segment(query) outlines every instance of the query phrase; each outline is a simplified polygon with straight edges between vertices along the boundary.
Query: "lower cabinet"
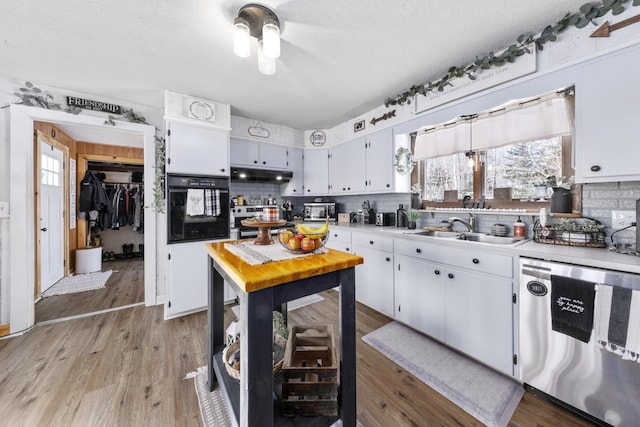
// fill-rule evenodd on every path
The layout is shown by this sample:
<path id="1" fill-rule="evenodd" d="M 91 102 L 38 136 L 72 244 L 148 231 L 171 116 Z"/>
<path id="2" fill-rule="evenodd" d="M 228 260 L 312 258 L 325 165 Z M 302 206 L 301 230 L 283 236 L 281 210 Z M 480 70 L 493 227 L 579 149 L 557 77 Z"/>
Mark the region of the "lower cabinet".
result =
<path id="1" fill-rule="evenodd" d="M 513 374 L 513 353 L 512 280 L 500 278 L 449 268 L 443 271 L 444 282 L 445 342 L 449 345 L 508 375 Z"/>
<path id="2" fill-rule="evenodd" d="M 337 230 L 330 227 L 329 236 L 327 241 L 325 245 L 327 248 L 352 253 L 352 247 L 351 243 L 352 237 L 352 233 L 348 231 Z"/>
<path id="3" fill-rule="evenodd" d="M 392 317 L 394 316 L 394 285 L 393 238 L 360 233 L 352 233 L 353 253 L 364 258 L 364 263 L 355 268 L 356 280 L 356 300 L 380 312 Z"/>
<path id="4" fill-rule="evenodd" d="M 508 375 L 513 375 L 513 277 L 512 270 L 513 260 L 511 256 L 441 246 L 436 244 L 397 239 L 395 247 L 396 270 L 395 275 L 395 319 L 400 321 Z"/>
<path id="5" fill-rule="evenodd" d="M 404 255 L 396 255 L 397 269 L 395 273 L 395 318 L 400 321 L 440 341 L 445 341 L 445 314 L 443 269 L 436 264 L 413 257 Z"/>
<path id="6" fill-rule="evenodd" d="M 176 243 L 168 246 L 169 259 L 167 273 L 167 300 L 165 304 L 165 318 L 169 318 L 184 314 L 206 309 L 208 301 L 207 297 L 208 281 L 208 254 L 205 248 L 205 242 Z"/>

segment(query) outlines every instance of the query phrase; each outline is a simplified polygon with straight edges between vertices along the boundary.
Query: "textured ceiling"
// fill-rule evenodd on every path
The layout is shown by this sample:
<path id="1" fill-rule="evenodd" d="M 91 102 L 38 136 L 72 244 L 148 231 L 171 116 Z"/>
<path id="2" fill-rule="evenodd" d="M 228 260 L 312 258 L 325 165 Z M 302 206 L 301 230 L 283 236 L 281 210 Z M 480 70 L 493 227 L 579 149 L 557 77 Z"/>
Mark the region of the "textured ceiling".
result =
<path id="1" fill-rule="evenodd" d="M 575 12 L 587 0 L 348 0 L 273 0 L 262 2 L 276 12 L 282 23 L 282 53 L 275 76 L 264 76 L 258 70 L 254 44 L 251 58 L 240 59 L 232 53 L 233 19 L 244 2 L 236 0 L 108 0 L 2 0 L 0 18 L 0 76 L 142 104 L 162 106 L 164 89 L 231 104 L 232 114 L 300 129 L 330 128 L 377 107 L 414 84 L 438 78 L 452 65 L 463 65 L 473 60 L 476 55 L 500 50 L 512 43 L 523 32 L 537 33 L 569 12 Z"/>

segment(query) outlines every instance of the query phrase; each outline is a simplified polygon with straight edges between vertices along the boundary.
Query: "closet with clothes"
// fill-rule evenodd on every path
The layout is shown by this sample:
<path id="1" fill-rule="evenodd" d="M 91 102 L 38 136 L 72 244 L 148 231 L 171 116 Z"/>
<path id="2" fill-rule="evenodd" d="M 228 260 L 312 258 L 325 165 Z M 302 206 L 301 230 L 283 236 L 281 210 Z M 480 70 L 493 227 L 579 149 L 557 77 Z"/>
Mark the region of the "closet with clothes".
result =
<path id="1" fill-rule="evenodd" d="M 145 194 L 143 180 L 144 168 L 142 164 L 130 164 L 96 161 L 89 161 L 85 175 L 80 184 L 80 190 L 78 208 L 78 217 L 86 220 L 88 229 L 87 236 L 87 246 L 102 246 L 103 261 L 113 261 L 117 259 L 130 259 L 144 257 L 144 200 Z"/>

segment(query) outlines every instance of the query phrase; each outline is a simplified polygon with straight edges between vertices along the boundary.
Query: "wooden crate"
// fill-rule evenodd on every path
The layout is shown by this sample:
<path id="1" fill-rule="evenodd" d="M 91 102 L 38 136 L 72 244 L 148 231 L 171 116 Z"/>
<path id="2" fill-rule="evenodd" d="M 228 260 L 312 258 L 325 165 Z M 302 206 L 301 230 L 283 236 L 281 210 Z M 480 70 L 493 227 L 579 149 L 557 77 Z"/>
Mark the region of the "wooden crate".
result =
<path id="1" fill-rule="evenodd" d="M 325 416 L 334 416 L 338 415 L 339 361 L 334 340 L 332 325 L 292 326 L 289 331 L 288 343 L 282 370 L 282 415 Z"/>

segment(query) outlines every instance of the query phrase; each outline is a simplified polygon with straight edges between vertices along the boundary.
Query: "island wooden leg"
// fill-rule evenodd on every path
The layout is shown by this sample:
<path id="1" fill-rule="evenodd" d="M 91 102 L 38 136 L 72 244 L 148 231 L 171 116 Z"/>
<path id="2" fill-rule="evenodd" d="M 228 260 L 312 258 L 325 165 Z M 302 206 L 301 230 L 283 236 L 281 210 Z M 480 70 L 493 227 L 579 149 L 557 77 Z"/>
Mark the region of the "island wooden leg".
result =
<path id="1" fill-rule="evenodd" d="M 349 268 L 340 271 L 339 281 L 340 285 L 339 301 L 340 305 L 340 386 L 339 403 L 343 427 L 356 427 L 356 354 L 355 341 L 356 337 L 355 308 L 355 268 Z"/>
<path id="2" fill-rule="evenodd" d="M 224 279 L 215 269 L 215 263 L 213 259 L 209 257 L 208 274 L 208 279 L 209 283 L 208 290 L 208 311 L 207 315 L 208 329 L 208 383 L 209 391 L 212 391 L 215 385 L 215 375 L 213 365 L 214 353 L 225 345 L 224 312 Z"/>
<path id="3" fill-rule="evenodd" d="M 273 362 L 272 358 L 273 344 L 273 292 L 271 288 L 244 294 L 240 306 L 241 311 L 240 354 L 240 427 L 259 426 L 269 426 L 273 424 Z"/>

